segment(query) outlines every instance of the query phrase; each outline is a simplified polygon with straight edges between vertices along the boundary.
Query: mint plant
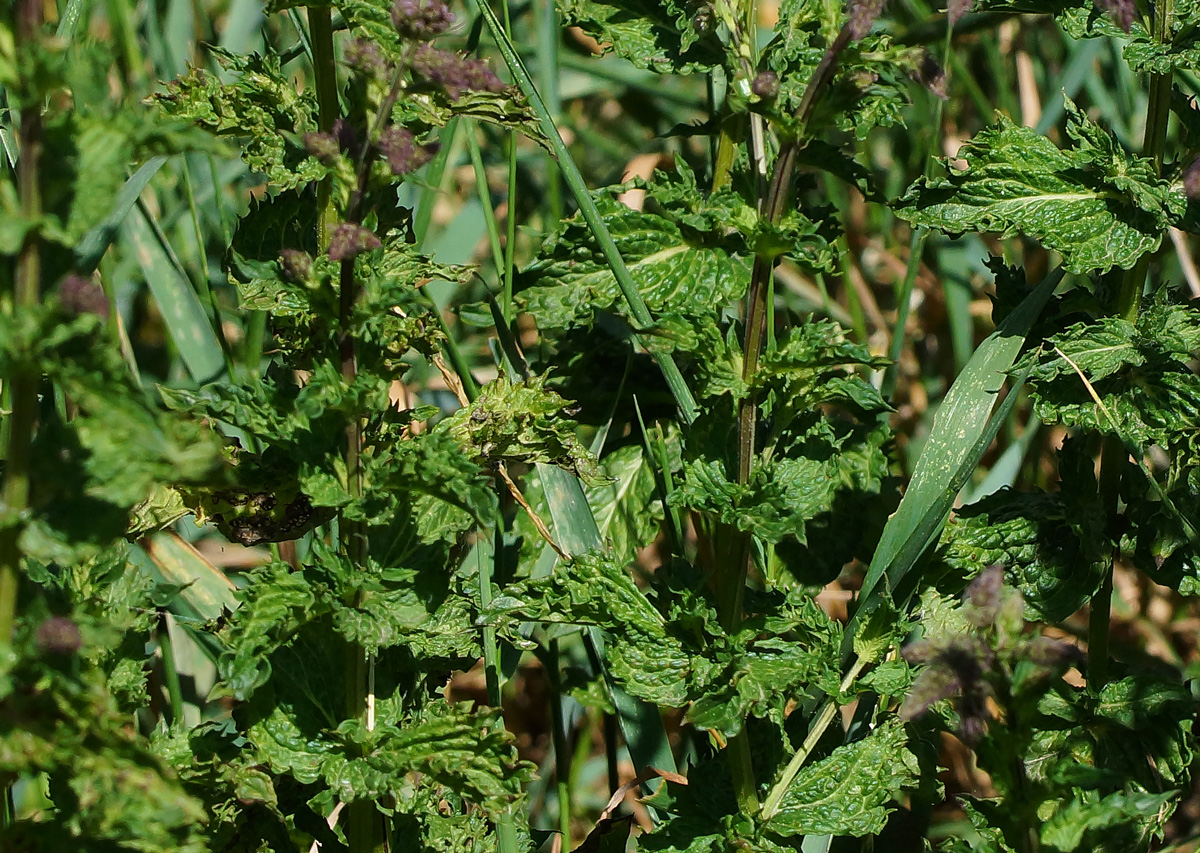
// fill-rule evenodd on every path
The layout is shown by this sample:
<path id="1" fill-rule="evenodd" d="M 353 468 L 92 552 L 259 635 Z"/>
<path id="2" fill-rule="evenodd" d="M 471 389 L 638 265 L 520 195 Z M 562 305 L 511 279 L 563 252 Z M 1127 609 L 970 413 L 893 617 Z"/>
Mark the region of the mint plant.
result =
<path id="1" fill-rule="evenodd" d="M 267 4 L 262 48 L 210 47 L 155 86 L 140 81 L 130 42 L 94 37 L 70 2 L 52 33 L 41 4 L 21 0 L 0 27 L 0 80 L 8 110 L 4 183 L 3 494 L 0 510 L 0 839 L 5 849 L 158 850 L 828 850 L 1143 851 L 1159 843 L 1189 789 L 1195 703 L 1180 659 L 1143 666 L 1120 649 L 1112 615 L 1115 579 L 1142 576 L 1182 597 L 1196 594 L 1200 317 L 1174 285 L 1169 249 L 1197 229 L 1196 11 L 1188 4 L 956 2 L 929 21 L 922 3 L 782 1 L 767 32 L 756 3 L 568 3 L 532 10 L 418 0 Z M 1117 75 L 1146 74 L 1142 144 L 1096 120 L 1096 89 L 1062 96 L 1060 135 L 989 114 L 952 160 L 935 157 L 960 63 L 956 38 L 1035 10 L 1074 39 L 1121 46 Z M 559 88 L 560 23 L 592 38 L 614 78 L 700 89 L 647 175 L 614 182 L 572 135 Z M 916 350 L 907 321 L 923 266 L 978 249 L 992 289 L 991 334 L 955 338 L 957 364 L 918 450 L 903 411 L 922 389 L 903 371 Z M 471 167 L 489 260 L 453 258 L 429 238 L 460 159 Z M 943 735 L 973 752 L 990 785 L 954 802 L 969 832 L 935 825 Z M 857 240 L 903 245 L 882 342 L 866 332 L 865 311 L 884 316 L 851 250 Z M 539 756 L 513 733 L 522 662 L 546 673 L 550 756 Z M 607 765 L 602 801 L 635 777 L 642 825 L 583 803 L 590 737 Z M 163 371 L 129 338 L 135 293 L 147 293 L 179 356 Z M 1010 469 L 1016 424 L 1058 430 L 1025 475 Z M 233 577 L 183 538 L 250 550 L 251 567 Z M 507 179 L 502 231 L 487 158 L 502 147 Z M 222 203 L 221 161 L 237 176 L 236 222 Z M 141 198 L 150 188 L 188 211 L 189 224 Z M 207 220 L 191 170 L 209 168 Z M 523 44 L 523 16 L 540 22 L 538 49 Z M 854 591 L 842 614 L 821 590 Z M 176 254 L 181 232 L 197 245 L 194 263 Z M 483 686 L 473 697 L 461 687 L 478 662 Z M 849 310 L 829 295 L 843 281 Z"/>

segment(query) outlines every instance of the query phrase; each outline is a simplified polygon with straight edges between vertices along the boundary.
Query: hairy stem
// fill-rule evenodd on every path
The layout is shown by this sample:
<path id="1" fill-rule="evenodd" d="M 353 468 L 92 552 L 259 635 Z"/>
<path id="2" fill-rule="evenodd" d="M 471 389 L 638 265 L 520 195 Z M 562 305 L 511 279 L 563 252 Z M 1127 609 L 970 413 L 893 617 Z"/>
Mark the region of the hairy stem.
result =
<path id="1" fill-rule="evenodd" d="M 313 56 L 314 81 L 318 106 L 318 124 L 321 131 L 329 133 L 339 114 L 331 10 L 329 6 L 308 6 L 308 17 Z M 319 221 L 318 226 L 318 245 L 323 252 L 328 248 L 330 233 L 336 218 L 332 197 L 332 177 L 326 177 L 318 186 Z"/>
<path id="2" fill-rule="evenodd" d="M 1090 690 L 1099 691 L 1107 681 L 1114 563 L 1119 550 L 1119 534 L 1115 540 L 1101 586 L 1091 598 L 1089 610 L 1088 683 Z M 1153 161 L 1156 172 L 1161 174 L 1170 107 L 1171 75 L 1155 74 L 1151 77 L 1142 155 Z M 1122 473 L 1128 459 L 1129 452 L 1120 436 L 1114 434 L 1104 437 L 1099 482 L 1100 499 L 1111 531 L 1117 518 Z M 1136 322 L 1151 258 L 1148 252 L 1142 256 L 1122 278 L 1115 308 L 1115 315 L 1130 322 Z M 1154 11 L 1153 34 L 1156 41 L 1165 44 L 1171 41 L 1174 0 L 1161 0 Z"/>
<path id="3" fill-rule="evenodd" d="M 20 557 L 19 537 L 21 530 L 19 519 L 29 506 L 31 446 L 37 406 L 38 372 L 27 365 L 14 370 L 7 380 L 9 409 L 4 452 L 5 473 L 0 503 L 0 563 L 0 646 L 10 643 L 16 616 Z M 38 173 L 43 144 L 43 129 L 40 106 L 35 103 L 22 109 L 18 141 L 17 184 L 20 212 L 26 221 L 35 221 L 41 214 L 41 194 Z M 40 236 L 34 228 L 25 235 L 17 258 L 13 310 L 34 309 L 39 303 L 41 272 Z M 17 10 L 18 42 L 32 43 L 40 37 L 43 9 L 39 0 L 22 0 Z"/>

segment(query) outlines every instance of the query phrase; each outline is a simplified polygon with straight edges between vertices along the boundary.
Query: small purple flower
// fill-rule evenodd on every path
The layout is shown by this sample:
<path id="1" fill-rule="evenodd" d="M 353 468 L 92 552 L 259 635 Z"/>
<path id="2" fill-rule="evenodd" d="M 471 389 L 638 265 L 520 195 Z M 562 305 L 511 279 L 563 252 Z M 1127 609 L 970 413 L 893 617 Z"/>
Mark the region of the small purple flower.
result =
<path id="1" fill-rule="evenodd" d="M 1003 569 L 998 565 L 992 565 L 979 574 L 968 586 L 964 595 L 964 615 L 971 625 L 981 629 L 993 625 L 1003 603 L 1004 583 Z"/>
<path id="2" fill-rule="evenodd" d="M 441 0 L 394 0 L 392 7 L 392 20 L 399 34 L 404 38 L 426 41 L 444 32 L 454 22 L 454 17 L 446 3 Z"/>
<path id="3" fill-rule="evenodd" d="M 1122 28 L 1125 32 L 1129 32 L 1136 15 L 1136 5 L 1134 0 L 1095 0 L 1099 6 L 1110 14 L 1116 24 Z"/>
<path id="4" fill-rule="evenodd" d="M 758 73 L 751 85 L 752 92 L 757 96 L 764 99 L 770 99 L 777 96 L 780 88 L 780 81 L 777 73 L 773 71 L 767 70 Z"/>
<path id="5" fill-rule="evenodd" d="M 110 312 L 109 302 L 102 288 L 91 278 L 72 274 L 63 279 L 59 289 L 59 295 L 62 306 L 69 312 L 77 315 L 94 314 L 107 319 Z"/>
<path id="6" fill-rule="evenodd" d="M 62 656 L 75 654 L 82 647 L 82 637 L 78 627 L 71 619 L 63 616 L 51 616 L 39 625 L 35 633 L 34 641 L 39 651 L 45 654 L 58 655 Z"/>
<path id="7" fill-rule="evenodd" d="M 340 157 L 340 148 L 337 138 L 330 132 L 310 132 L 303 135 L 303 140 L 306 151 L 324 165 L 333 166 Z"/>
<path id="8" fill-rule="evenodd" d="M 1183 177 L 1183 184 L 1185 193 L 1188 199 L 1193 200 L 1200 199 L 1200 156 L 1185 170 Z"/>
<path id="9" fill-rule="evenodd" d="M 385 70 L 387 63 L 378 45 L 373 41 L 352 38 L 347 41 L 343 53 L 343 61 L 349 67 L 360 72 L 372 74 L 380 74 Z"/>
<path id="10" fill-rule="evenodd" d="M 946 86 L 947 80 L 945 72 L 931 53 L 925 52 L 922 58 L 921 63 L 914 75 L 915 79 L 942 100 L 949 100 Z"/>
<path id="11" fill-rule="evenodd" d="M 379 149 L 387 161 L 393 173 L 398 176 L 413 172 L 429 161 L 439 148 L 436 144 L 418 145 L 413 134 L 405 128 L 394 125 L 384 131 L 379 142 Z"/>
<path id="12" fill-rule="evenodd" d="M 974 0 L 949 0 L 947 11 L 949 24 L 952 26 L 971 11 Z"/>
<path id="13" fill-rule="evenodd" d="M 372 232 L 357 223 L 343 223 L 336 226 L 331 235 L 328 253 L 331 260 L 340 261 L 353 258 L 363 252 L 380 248 L 382 244 L 379 238 Z"/>
<path id="14" fill-rule="evenodd" d="M 483 91 L 497 93 L 504 91 L 505 85 L 487 66 L 483 61 L 473 59 L 451 52 L 438 49 L 429 44 L 422 44 L 413 54 L 412 67 L 417 74 L 429 81 L 444 88 L 451 100 L 458 100 L 465 91 Z"/>
<path id="15" fill-rule="evenodd" d="M 849 15 L 848 27 L 852 38 L 856 40 L 862 39 L 870 30 L 874 22 L 882 12 L 885 0 L 850 0 L 848 9 Z"/>
<path id="16" fill-rule="evenodd" d="M 300 283 L 308 279 L 312 269 L 313 260 L 306 252 L 292 249 L 283 249 L 280 254 L 280 265 L 281 273 L 284 279 L 293 283 Z"/>

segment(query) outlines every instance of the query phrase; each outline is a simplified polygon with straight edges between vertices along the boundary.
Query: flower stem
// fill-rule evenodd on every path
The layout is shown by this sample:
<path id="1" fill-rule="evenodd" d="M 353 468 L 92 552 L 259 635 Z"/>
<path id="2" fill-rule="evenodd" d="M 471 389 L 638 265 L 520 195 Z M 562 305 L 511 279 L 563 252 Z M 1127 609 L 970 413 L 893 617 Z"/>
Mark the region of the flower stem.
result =
<path id="1" fill-rule="evenodd" d="M 1114 563 L 1120 548 L 1119 535 L 1114 543 L 1101 586 L 1090 600 L 1088 639 L 1088 687 L 1097 693 L 1107 682 Z M 1170 106 L 1171 75 L 1151 74 L 1142 155 L 1152 160 L 1156 173 L 1161 174 Z M 1102 507 L 1111 530 L 1117 517 L 1122 473 L 1129 457 L 1129 452 L 1119 434 L 1105 435 L 1101 457 L 1099 491 Z M 1114 315 L 1130 322 L 1136 322 L 1152 255 L 1146 252 L 1122 277 Z M 1171 42 L 1174 0 L 1160 0 L 1155 9 L 1153 24 L 1153 38 L 1163 45 Z"/>
<path id="2" fill-rule="evenodd" d="M 10 413 L 6 421 L 5 471 L 0 503 L 0 646 L 10 643 L 16 617 L 20 558 L 20 521 L 29 506 L 31 446 L 37 406 L 38 373 L 31 365 L 21 365 L 7 378 Z M 35 102 L 22 109 L 18 141 L 17 181 L 19 206 L 22 217 L 28 222 L 36 221 L 41 213 L 41 194 L 38 173 L 43 144 L 43 128 L 40 105 Z M 29 229 L 17 255 L 13 311 L 37 308 L 40 296 L 41 264 L 40 238 L 36 229 Z M 39 0 L 22 0 L 17 10 L 18 42 L 29 44 L 39 39 L 42 25 L 42 7 Z"/>

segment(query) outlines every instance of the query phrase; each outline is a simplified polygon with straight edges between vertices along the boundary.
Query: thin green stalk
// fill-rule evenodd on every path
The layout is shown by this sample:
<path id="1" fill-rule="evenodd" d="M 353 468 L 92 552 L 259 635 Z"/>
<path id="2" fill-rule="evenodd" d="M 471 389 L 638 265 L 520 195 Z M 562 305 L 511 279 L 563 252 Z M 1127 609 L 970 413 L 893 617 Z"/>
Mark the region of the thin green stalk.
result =
<path id="1" fill-rule="evenodd" d="M 5 472 L 0 512 L 7 522 L 0 527 L 0 645 L 10 644 L 17 611 L 18 579 L 21 555 L 19 543 L 20 526 L 17 522 L 29 505 L 31 448 L 37 405 L 38 373 L 27 366 L 21 366 L 8 378 L 10 410 L 5 449 Z M 33 104 L 22 109 L 18 141 L 19 158 L 17 164 L 18 204 L 25 221 L 36 221 L 41 213 L 41 194 L 38 171 L 43 145 L 43 128 L 40 105 Z M 25 236 L 17 257 L 13 304 L 13 311 L 36 309 L 40 298 L 41 268 L 40 238 L 32 228 Z M 22 0 L 16 12 L 18 40 L 27 44 L 35 43 L 41 36 L 42 8 L 39 0 Z"/>
<path id="2" fill-rule="evenodd" d="M 331 130 L 339 113 L 331 10 L 329 6 L 311 6 L 307 8 L 313 59 L 314 83 L 318 105 L 318 124 L 321 131 L 327 132 Z M 318 244 L 322 252 L 328 248 L 330 233 L 336 219 L 332 196 L 332 177 L 326 177 L 318 186 L 319 221 L 318 226 Z"/>
<path id="3" fill-rule="evenodd" d="M 563 707 L 559 657 L 559 641 L 554 639 L 549 642 L 547 665 L 550 683 L 550 703 L 553 746 L 555 754 L 555 770 L 557 801 L 559 813 L 559 829 L 561 836 L 561 850 L 572 850 L 571 827 L 571 802 L 570 791 L 572 756 L 569 747 Z"/>
<path id="4" fill-rule="evenodd" d="M 508 174 L 506 230 L 504 247 L 503 288 L 501 305 L 504 318 L 511 328 L 515 318 L 513 302 L 515 268 L 517 183 L 517 137 L 514 131 L 509 133 L 507 142 L 508 154 Z"/>
<path id="5" fill-rule="evenodd" d="M 171 726 L 178 729 L 182 729 L 184 725 L 184 705 L 181 686 L 175 653 L 168 625 L 168 616 L 164 613 L 160 613 L 157 634 L 159 648 L 163 663 L 165 684 L 167 689 L 171 711 Z"/>
<path id="6" fill-rule="evenodd" d="M 475 176 L 476 189 L 484 216 L 485 226 L 493 262 L 499 278 L 503 279 L 506 263 L 503 244 L 491 199 L 491 193 L 477 136 L 477 125 L 469 119 L 465 119 L 467 145 Z"/>
<path id="7" fill-rule="evenodd" d="M 733 565 L 733 570 L 717 571 L 716 581 L 722 625 L 729 634 L 741 623 L 745 588 L 754 555 L 754 537 L 723 524 L 718 530 L 716 550 L 719 566 Z M 742 380 L 752 388 L 763 348 L 767 310 L 775 259 L 761 256 L 755 259 L 746 302 Z M 802 133 L 782 147 L 775 161 L 770 180 L 758 214 L 770 224 L 779 224 L 786 210 L 797 158 L 805 139 Z M 759 807 L 751 757 L 751 747 L 744 729 L 728 740 L 727 753 L 739 808 L 746 814 L 755 814 Z M 740 400 L 738 406 L 738 484 L 750 483 L 756 446 L 755 435 L 758 410 L 756 397 L 751 392 Z M 849 28 L 843 28 L 822 59 L 802 97 L 797 116 L 800 127 L 806 125 L 819 94 L 832 78 L 838 55 L 850 39 Z"/>
<path id="8" fill-rule="evenodd" d="M 645 328 L 651 325 L 652 317 L 634 282 L 578 168 L 571 157 L 545 104 L 514 46 L 487 0 L 475 1 L 515 81 L 525 95 L 562 170 L 564 179 L 572 193 L 615 278 L 637 327 Z M 664 354 L 655 356 L 685 422 L 691 423 L 698 414 L 698 407 L 687 383 L 672 356 Z"/>
<path id="9" fill-rule="evenodd" d="M 789 762 L 779 781 L 772 789 L 764 802 L 761 814 L 762 821 L 768 820 L 778 812 L 782 800 L 793 781 L 834 718 L 839 708 L 835 697 L 828 697 L 815 719 L 802 745 Z M 852 687 L 862 670 L 870 662 L 859 655 L 839 686 L 839 693 L 845 693 Z"/>
<path id="10" fill-rule="evenodd" d="M 561 115 L 561 100 L 559 88 L 559 41 L 562 29 L 559 23 L 556 6 L 553 0 L 541 0 L 538 22 L 538 58 L 539 86 L 552 119 L 557 123 Z M 545 181 L 549 223 L 553 228 L 563 217 L 563 205 L 561 176 L 553 157 L 547 154 L 545 158 Z"/>
<path id="11" fill-rule="evenodd" d="M 913 231 L 910 239 L 909 252 L 905 273 L 895 297 L 897 316 L 888 351 L 889 363 L 882 382 L 881 393 L 885 399 L 890 399 L 894 393 L 899 373 L 899 363 L 906 339 L 906 331 L 912 295 L 929 231 L 926 226 L 920 225 Z M 932 175 L 940 138 L 940 132 L 945 101 L 936 98 L 930 144 L 924 163 L 924 176 L 928 178 Z M 943 54 L 949 67 L 949 59 L 952 55 L 953 26 L 948 24 L 944 35 Z"/>
<path id="12" fill-rule="evenodd" d="M 1091 598 L 1089 610 L 1088 684 L 1090 690 L 1099 691 L 1107 681 L 1113 571 L 1118 547 L 1114 547 L 1101 586 Z M 1170 107 L 1171 75 L 1151 75 L 1142 155 L 1153 161 L 1156 172 L 1161 175 Z M 1103 443 L 1099 481 L 1100 499 L 1109 523 L 1117 517 L 1122 473 L 1129 457 L 1129 451 L 1120 435 L 1107 435 Z M 1115 315 L 1132 323 L 1137 321 L 1151 257 L 1147 252 L 1123 276 L 1118 294 Z M 1156 6 L 1152 28 L 1155 40 L 1163 44 L 1171 42 L 1174 0 L 1163 0 Z"/>

